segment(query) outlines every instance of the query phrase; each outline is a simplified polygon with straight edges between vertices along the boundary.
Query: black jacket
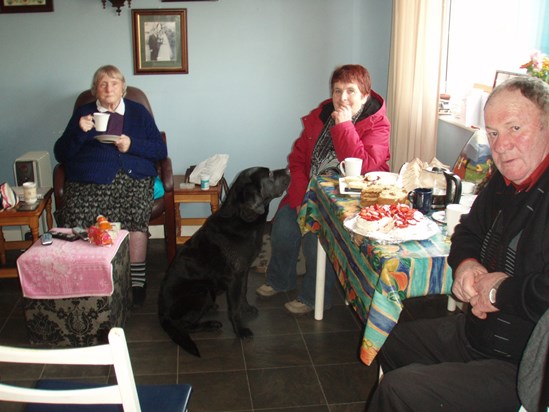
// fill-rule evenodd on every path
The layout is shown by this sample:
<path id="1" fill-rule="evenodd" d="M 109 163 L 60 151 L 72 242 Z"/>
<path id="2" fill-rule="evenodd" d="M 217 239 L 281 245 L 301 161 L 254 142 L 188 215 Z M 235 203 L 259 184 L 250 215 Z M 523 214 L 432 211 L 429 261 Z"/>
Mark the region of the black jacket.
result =
<path id="1" fill-rule="evenodd" d="M 498 288 L 496 302 L 499 311 L 488 315 L 487 320 L 480 320 L 469 312 L 465 329 L 472 347 L 491 358 L 501 358 L 518 363 L 530 335 L 538 320 L 549 307 L 549 168 L 530 191 L 517 193 L 512 185 L 506 185 L 501 174 L 497 172 L 476 200 L 470 212 L 457 227 L 454 234 L 449 258 L 449 263 L 454 271 L 464 259 L 475 258 L 485 266 L 489 272 L 500 271 L 510 275 Z"/>

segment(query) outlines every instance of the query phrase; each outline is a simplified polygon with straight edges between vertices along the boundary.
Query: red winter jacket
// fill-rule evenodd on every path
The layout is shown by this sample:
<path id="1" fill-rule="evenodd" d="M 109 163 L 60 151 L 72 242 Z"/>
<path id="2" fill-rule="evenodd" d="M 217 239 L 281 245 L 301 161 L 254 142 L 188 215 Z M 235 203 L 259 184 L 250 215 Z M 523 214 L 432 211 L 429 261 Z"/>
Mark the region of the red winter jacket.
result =
<path id="1" fill-rule="evenodd" d="M 386 110 L 383 98 L 372 90 L 364 111 L 355 124 L 350 121 L 344 122 L 333 126 L 330 131 L 336 154 L 339 162 L 348 157 L 363 158 L 362 173 L 373 171 L 389 171 L 388 162 L 390 158 L 390 123 L 386 115 Z M 328 99 L 323 102 L 306 116 L 302 118 L 303 130 L 299 138 L 295 141 L 291 152 L 288 157 L 288 165 L 291 175 L 291 181 L 285 197 L 279 205 L 289 204 L 293 209 L 301 205 L 310 179 L 309 177 L 313 150 L 326 121 L 334 110 L 332 99 Z"/>

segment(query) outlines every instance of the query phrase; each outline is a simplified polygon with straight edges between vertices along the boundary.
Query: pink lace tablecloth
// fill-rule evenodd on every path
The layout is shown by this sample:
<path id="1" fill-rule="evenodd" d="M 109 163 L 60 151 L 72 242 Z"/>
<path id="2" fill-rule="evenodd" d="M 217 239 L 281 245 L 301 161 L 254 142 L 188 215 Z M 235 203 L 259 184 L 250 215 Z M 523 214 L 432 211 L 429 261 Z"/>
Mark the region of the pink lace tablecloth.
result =
<path id="1" fill-rule="evenodd" d="M 113 293 L 112 267 L 111 263 L 117 252 L 122 242 L 129 233 L 122 229 L 111 247 L 93 245 L 81 240 L 70 242 L 54 238 L 53 245 L 43 246 L 38 240 L 24 253 L 17 260 L 18 273 L 24 297 L 35 299 L 53 299 L 94 296 L 109 296 Z M 58 231 L 70 232 L 70 229 L 54 229 Z"/>

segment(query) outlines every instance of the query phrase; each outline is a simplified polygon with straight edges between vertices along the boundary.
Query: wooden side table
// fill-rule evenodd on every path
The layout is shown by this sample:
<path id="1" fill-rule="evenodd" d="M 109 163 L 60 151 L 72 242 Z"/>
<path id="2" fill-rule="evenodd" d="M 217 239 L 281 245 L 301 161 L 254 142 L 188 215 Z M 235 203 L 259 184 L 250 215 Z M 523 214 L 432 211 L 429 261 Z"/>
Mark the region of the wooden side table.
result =
<path id="1" fill-rule="evenodd" d="M 184 189 L 180 188 L 180 184 L 185 182 L 185 175 L 174 175 L 174 201 L 176 225 L 176 244 L 183 244 L 192 236 L 183 236 L 181 226 L 201 226 L 205 221 L 207 217 L 191 218 L 181 218 L 180 207 L 180 203 L 209 203 L 212 214 L 218 210 L 222 192 L 222 184 L 215 185 L 206 190 L 202 190 L 199 185 L 195 185 L 193 189 Z"/>
<path id="2" fill-rule="evenodd" d="M 46 211 L 46 218 L 48 230 L 52 227 L 53 223 L 52 210 L 52 201 L 51 197 L 54 189 L 50 189 L 40 201 L 38 207 L 32 211 L 18 211 L 15 209 L 4 210 L 0 212 L 0 278 L 6 278 L 17 277 L 17 269 L 14 267 L 6 267 L 6 250 L 10 250 L 25 249 L 31 246 L 40 236 L 39 230 L 40 218 L 44 211 Z M 29 226 L 32 236 L 32 240 L 14 241 L 6 242 L 2 230 L 2 226 L 25 226 Z"/>

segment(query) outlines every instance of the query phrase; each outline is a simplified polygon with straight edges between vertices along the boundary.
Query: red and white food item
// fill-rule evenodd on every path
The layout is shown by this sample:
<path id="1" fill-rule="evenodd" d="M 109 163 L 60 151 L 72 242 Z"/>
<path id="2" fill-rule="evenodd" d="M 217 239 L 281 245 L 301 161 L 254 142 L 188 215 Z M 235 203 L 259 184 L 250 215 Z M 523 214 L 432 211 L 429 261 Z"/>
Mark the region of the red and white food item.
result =
<path id="1" fill-rule="evenodd" d="M 393 229 L 402 229 L 414 226 L 424 218 L 422 213 L 405 204 L 381 205 L 375 204 L 361 209 L 356 220 L 356 228 L 362 232 L 388 232 Z"/>

